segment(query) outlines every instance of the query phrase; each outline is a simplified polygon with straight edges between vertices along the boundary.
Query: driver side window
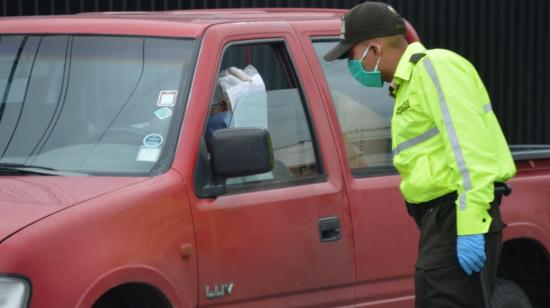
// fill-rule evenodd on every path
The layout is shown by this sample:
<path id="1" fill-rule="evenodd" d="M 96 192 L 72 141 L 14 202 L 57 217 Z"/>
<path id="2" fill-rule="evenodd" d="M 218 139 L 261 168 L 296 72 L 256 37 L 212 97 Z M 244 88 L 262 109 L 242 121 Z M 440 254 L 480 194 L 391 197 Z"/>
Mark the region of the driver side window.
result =
<path id="1" fill-rule="evenodd" d="M 262 43 L 233 45 L 225 49 L 212 98 L 209 117 L 205 129 L 203 145 L 208 137 L 217 129 L 239 127 L 250 127 L 267 129 L 271 136 L 275 161 L 274 169 L 269 172 L 250 176 L 225 179 L 227 190 L 243 188 L 250 189 L 274 185 L 292 185 L 298 180 L 317 178 L 321 174 L 309 116 L 298 80 L 283 42 Z M 206 146 L 202 146 L 202 157 L 208 157 Z M 213 179 L 213 174 L 202 177 L 198 175 L 196 179 L 205 178 Z"/>

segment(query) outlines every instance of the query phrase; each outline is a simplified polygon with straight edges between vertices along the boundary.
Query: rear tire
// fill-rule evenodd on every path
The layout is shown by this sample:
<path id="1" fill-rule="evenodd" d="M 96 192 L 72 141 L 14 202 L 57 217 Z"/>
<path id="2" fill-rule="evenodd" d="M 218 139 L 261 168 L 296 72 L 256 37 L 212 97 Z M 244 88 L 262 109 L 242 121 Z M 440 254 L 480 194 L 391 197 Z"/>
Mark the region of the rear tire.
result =
<path id="1" fill-rule="evenodd" d="M 499 278 L 497 280 L 495 288 L 492 299 L 494 308 L 532 308 L 531 302 L 524 291 L 515 283 L 509 280 Z"/>

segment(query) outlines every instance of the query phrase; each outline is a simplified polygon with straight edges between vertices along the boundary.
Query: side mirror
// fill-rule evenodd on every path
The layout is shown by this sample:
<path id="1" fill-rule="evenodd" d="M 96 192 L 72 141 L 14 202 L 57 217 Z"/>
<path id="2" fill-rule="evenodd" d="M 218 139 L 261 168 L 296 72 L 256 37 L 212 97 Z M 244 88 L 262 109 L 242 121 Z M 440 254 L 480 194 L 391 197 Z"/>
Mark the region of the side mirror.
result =
<path id="1" fill-rule="evenodd" d="M 274 157 L 271 139 L 269 132 L 265 129 L 255 128 L 227 128 L 217 130 L 208 138 L 207 145 L 210 155 L 211 166 L 215 177 L 223 179 L 264 173 L 272 170 L 274 165 Z"/>

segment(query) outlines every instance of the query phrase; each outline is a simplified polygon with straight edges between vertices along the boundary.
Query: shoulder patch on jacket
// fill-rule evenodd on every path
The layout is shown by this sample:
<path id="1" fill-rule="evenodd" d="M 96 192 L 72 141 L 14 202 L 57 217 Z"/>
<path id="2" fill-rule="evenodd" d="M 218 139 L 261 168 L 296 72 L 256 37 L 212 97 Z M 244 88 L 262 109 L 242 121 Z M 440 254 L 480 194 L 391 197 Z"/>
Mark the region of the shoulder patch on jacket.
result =
<path id="1" fill-rule="evenodd" d="M 414 64 L 418 63 L 426 54 L 424 53 L 415 53 L 410 57 L 409 61 Z"/>

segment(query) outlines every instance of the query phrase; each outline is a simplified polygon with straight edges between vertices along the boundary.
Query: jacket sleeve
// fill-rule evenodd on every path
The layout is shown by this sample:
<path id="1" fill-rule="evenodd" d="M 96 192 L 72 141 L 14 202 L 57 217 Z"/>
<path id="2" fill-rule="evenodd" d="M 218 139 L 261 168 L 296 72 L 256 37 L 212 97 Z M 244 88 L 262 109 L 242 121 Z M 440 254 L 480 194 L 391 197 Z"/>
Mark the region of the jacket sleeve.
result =
<path id="1" fill-rule="evenodd" d="M 458 197 L 456 202 L 457 224 L 457 235 L 483 234 L 488 232 L 492 220 L 487 210 L 494 198 L 494 185 L 498 172 L 498 163 L 495 163 L 496 149 L 495 141 L 489 130 L 485 106 L 490 103 L 487 93 L 476 71 L 470 63 L 456 54 L 425 57 L 421 63 L 422 67 L 418 86 L 424 95 L 424 103 L 432 117 L 441 135 L 447 158 L 446 163 L 458 176 L 456 186 Z"/>

